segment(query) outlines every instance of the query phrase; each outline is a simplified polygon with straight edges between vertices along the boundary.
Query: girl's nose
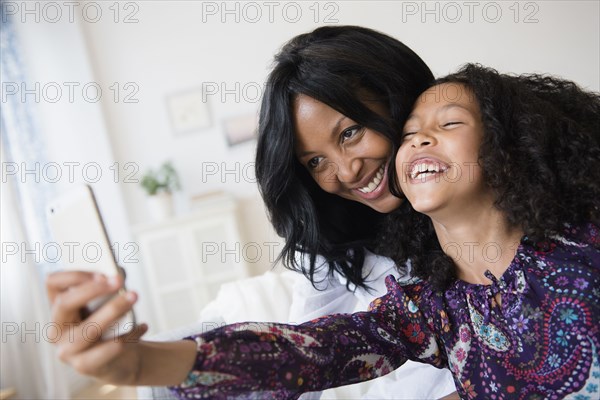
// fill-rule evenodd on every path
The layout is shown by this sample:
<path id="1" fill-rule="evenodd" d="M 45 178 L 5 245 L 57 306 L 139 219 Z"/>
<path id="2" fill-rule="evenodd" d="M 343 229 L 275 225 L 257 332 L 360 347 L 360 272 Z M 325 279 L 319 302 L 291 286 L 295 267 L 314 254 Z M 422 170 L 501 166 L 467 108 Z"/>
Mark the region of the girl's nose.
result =
<path id="1" fill-rule="evenodd" d="M 411 146 L 416 148 L 419 147 L 429 146 L 434 144 L 435 143 L 435 139 L 433 135 L 431 135 L 425 131 L 420 131 L 413 135 Z"/>

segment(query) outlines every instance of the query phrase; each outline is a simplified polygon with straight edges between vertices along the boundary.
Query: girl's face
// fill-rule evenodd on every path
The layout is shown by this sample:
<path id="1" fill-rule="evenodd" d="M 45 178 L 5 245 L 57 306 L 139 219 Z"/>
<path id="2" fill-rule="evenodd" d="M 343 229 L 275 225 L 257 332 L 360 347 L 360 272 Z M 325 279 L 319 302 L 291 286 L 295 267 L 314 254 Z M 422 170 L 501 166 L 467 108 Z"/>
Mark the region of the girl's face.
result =
<path id="1" fill-rule="evenodd" d="M 390 194 L 387 176 L 387 167 L 391 159 L 391 144 L 383 135 L 362 126 L 325 104 L 305 95 L 299 95 L 294 102 L 294 120 L 296 140 L 296 155 L 301 164 L 305 166 L 320 187 L 325 191 L 366 205 L 381 213 L 388 213 L 400 206 L 402 200 Z M 384 116 L 385 109 L 378 105 L 370 105 L 370 109 Z"/>
<path id="2" fill-rule="evenodd" d="M 446 83 L 432 87 L 419 97 L 403 129 L 402 143 L 396 157 L 396 166 L 400 187 L 416 211 L 430 215 L 445 209 L 454 212 L 490 202 L 489 190 L 483 184 L 482 171 L 478 162 L 480 146 L 482 142 L 484 132 L 479 107 L 474 95 L 466 86 L 456 83 Z"/>

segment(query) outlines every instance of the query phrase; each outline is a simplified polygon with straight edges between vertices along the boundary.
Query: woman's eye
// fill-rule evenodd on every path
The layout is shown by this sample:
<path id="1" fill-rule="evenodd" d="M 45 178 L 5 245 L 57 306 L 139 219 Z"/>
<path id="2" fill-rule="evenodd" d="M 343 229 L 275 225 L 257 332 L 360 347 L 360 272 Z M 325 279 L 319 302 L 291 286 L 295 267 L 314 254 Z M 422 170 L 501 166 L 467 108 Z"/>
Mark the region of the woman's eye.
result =
<path id="1" fill-rule="evenodd" d="M 312 157 L 307 163 L 308 168 L 310 169 L 314 169 L 318 167 L 322 157 Z"/>
<path id="2" fill-rule="evenodd" d="M 343 131 L 341 135 L 342 137 L 342 141 L 345 141 L 351 139 L 357 135 L 362 129 L 362 127 L 357 125 L 358 126 L 353 126 Z"/>

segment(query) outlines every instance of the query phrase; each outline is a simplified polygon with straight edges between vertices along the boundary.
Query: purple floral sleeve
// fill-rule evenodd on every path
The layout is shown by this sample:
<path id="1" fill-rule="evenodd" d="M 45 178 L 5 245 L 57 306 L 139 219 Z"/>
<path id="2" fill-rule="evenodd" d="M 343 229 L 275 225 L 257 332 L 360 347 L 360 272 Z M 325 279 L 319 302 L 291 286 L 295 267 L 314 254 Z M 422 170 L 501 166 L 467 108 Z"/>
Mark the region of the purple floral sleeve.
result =
<path id="1" fill-rule="evenodd" d="M 170 389 L 181 398 L 223 399 L 228 398 L 266 398 L 283 399 L 296 398 L 302 393 L 368 380 L 387 374 L 401 365 L 408 359 L 427 362 L 439 367 L 445 366 L 446 362 L 435 336 L 419 309 L 391 276 L 386 279 L 388 294 L 372 303 L 372 311 L 352 314 L 341 314 L 320 318 L 298 326 L 269 323 L 243 323 L 226 326 L 209 332 L 188 338 L 197 341 L 198 349 L 195 364 L 186 381 Z"/>

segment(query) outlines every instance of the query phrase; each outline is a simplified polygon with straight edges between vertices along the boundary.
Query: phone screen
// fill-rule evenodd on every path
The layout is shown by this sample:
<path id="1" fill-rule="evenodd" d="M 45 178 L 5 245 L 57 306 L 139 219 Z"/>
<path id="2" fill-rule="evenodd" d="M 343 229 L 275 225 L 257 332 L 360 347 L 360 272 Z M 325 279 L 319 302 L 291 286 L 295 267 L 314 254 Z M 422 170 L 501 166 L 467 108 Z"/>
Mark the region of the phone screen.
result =
<path id="1" fill-rule="evenodd" d="M 109 276 L 119 273 L 116 261 L 113 253 L 91 188 L 85 184 L 74 188 L 52 202 L 48 208 L 49 224 L 56 244 L 61 250 L 59 261 L 63 268 L 89 271 L 102 273 Z"/>
<path id="2" fill-rule="evenodd" d="M 48 208 L 48 221 L 55 243 L 61 250 L 59 261 L 63 269 L 88 271 L 101 273 L 107 276 L 114 276 L 121 273 L 111 248 L 109 240 L 91 187 L 87 185 L 81 185 L 73 188 L 52 202 Z M 130 312 L 102 335 L 106 338 L 113 336 L 119 336 L 131 330 L 135 325 L 135 313 Z M 92 312 L 109 300 L 113 296 L 106 296 L 94 300 L 86 307 Z M 120 294 L 126 289 L 122 288 Z"/>

